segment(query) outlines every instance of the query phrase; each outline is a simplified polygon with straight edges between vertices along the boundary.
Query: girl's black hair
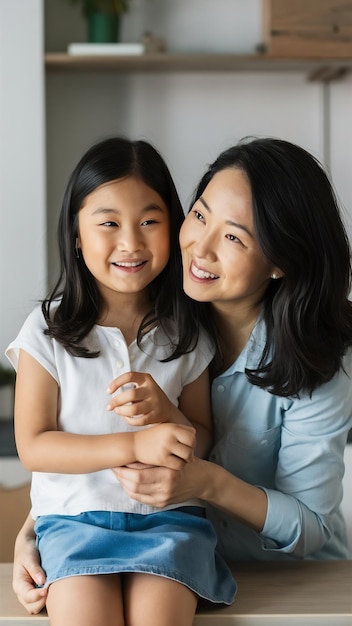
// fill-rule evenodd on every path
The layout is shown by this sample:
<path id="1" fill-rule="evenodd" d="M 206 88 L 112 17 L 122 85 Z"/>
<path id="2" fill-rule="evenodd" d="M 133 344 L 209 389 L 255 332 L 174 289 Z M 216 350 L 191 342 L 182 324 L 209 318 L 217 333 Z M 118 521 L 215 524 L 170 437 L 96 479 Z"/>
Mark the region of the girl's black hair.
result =
<path id="1" fill-rule="evenodd" d="M 281 396 L 295 396 L 304 391 L 312 393 L 315 388 L 332 378 L 342 365 L 342 359 L 347 347 L 352 345 L 352 304 L 349 299 L 351 280 L 351 258 L 348 238 L 340 214 L 336 197 L 328 177 L 319 161 L 302 148 L 286 141 L 272 138 L 254 139 L 247 138 L 222 153 L 208 169 L 195 192 L 192 204 L 199 198 L 214 175 L 223 169 L 238 168 L 247 174 L 251 190 L 255 231 L 261 249 L 267 260 L 280 269 L 284 276 L 277 280 L 271 280 L 263 300 L 263 313 L 267 330 L 267 340 L 258 368 L 245 371 L 250 382 Z M 216 326 L 209 317 L 204 323 L 210 333 Z M 221 352 L 219 340 L 214 331 L 220 358 Z"/>
<path id="2" fill-rule="evenodd" d="M 98 356 L 99 352 L 91 352 L 84 345 L 84 339 L 96 323 L 102 303 L 95 279 L 88 269 L 81 254 L 77 259 L 75 248 L 78 231 L 78 214 L 87 195 L 104 183 L 134 175 L 159 194 L 168 207 L 170 223 L 170 257 L 166 267 L 150 284 L 150 297 L 153 308 L 142 321 L 137 338 L 139 346 L 142 337 L 148 329 L 157 324 L 167 333 L 168 320 L 172 319 L 179 334 L 178 342 L 172 344 L 172 351 L 166 362 L 192 350 L 197 343 L 199 328 L 199 305 L 185 295 L 182 288 L 182 264 L 178 238 L 184 214 L 172 177 L 163 159 L 156 149 L 145 141 L 133 141 L 119 137 L 112 137 L 95 144 L 85 153 L 70 176 L 63 199 L 58 226 L 58 238 L 60 261 L 60 272 L 58 281 L 41 306 L 48 326 L 46 333 L 64 346 L 66 350 L 75 356 L 88 357 Z M 58 306 L 51 310 L 54 301 Z"/>

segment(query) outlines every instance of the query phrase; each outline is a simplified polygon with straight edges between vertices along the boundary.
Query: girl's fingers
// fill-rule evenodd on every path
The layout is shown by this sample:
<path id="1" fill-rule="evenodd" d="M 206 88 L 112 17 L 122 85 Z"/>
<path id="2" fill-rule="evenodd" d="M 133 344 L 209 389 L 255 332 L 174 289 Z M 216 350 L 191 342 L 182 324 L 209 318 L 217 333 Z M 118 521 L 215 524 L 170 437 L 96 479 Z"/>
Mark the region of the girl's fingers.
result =
<path id="1" fill-rule="evenodd" d="M 122 374 L 113 380 L 108 386 L 107 393 L 114 393 L 120 388 L 124 386 L 132 385 L 137 386 L 143 384 L 145 377 L 144 373 L 136 372 L 127 372 Z"/>

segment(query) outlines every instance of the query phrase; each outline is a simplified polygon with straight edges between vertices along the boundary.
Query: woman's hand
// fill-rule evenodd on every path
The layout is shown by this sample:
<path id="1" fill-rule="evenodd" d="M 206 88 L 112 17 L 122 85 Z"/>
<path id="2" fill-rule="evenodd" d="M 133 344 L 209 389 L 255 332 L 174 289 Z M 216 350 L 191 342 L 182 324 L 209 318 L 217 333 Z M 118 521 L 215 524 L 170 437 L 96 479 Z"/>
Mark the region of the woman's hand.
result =
<path id="1" fill-rule="evenodd" d="M 180 471 L 162 467 L 140 468 L 136 467 L 124 467 L 114 468 L 114 472 L 127 494 L 134 499 L 146 504 L 161 508 L 172 504 L 176 504 L 194 498 L 206 499 L 205 488 L 207 480 L 207 468 L 212 465 L 196 457 L 193 462 L 184 465 Z"/>
<path id="2" fill-rule="evenodd" d="M 264 490 L 253 485 L 246 483 L 216 464 L 196 457 L 192 463 L 185 464 L 180 471 L 175 471 L 162 467 L 135 469 L 131 467 L 120 467 L 113 470 L 127 494 L 139 502 L 160 508 L 197 498 L 213 505 L 232 515 L 237 519 L 258 532 L 262 531 L 267 513 L 267 497 Z"/>
<path id="3" fill-rule="evenodd" d="M 168 398 L 152 377 L 148 373 L 132 372 L 127 372 L 113 380 L 108 389 L 108 393 L 112 394 L 118 391 L 110 400 L 108 405 L 108 409 L 123 417 L 130 424 L 134 426 L 142 426 L 164 422 L 180 422 L 177 408 Z"/>
<path id="4" fill-rule="evenodd" d="M 47 593 L 47 589 L 38 588 L 37 585 L 43 585 L 45 582 L 45 576 L 44 572 L 40 566 L 39 552 L 36 546 L 34 535 L 27 534 L 22 528 L 16 540 L 15 548 L 13 574 L 13 589 L 19 601 L 30 614 L 37 614 L 43 609 L 46 603 Z M 33 527 L 33 519 L 32 521 L 32 529 Z"/>

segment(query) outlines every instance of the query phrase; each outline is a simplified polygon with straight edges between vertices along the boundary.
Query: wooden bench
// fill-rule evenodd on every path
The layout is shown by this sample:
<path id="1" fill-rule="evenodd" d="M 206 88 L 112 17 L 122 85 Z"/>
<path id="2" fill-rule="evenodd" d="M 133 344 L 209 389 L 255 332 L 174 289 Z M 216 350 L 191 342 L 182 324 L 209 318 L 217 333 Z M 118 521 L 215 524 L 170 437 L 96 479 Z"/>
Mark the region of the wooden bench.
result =
<path id="1" fill-rule="evenodd" d="M 233 566 L 233 573 L 238 585 L 238 593 L 233 606 L 221 608 L 207 608 L 200 606 L 194 621 L 195 626 L 352 626 L 352 561 L 300 561 L 286 562 L 250 563 L 241 563 Z M 18 601 L 11 587 L 12 564 L 0 564 L 0 626 L 49 626 L 49 620 L 44 612 L 37 616 L 28 615 Z"/>

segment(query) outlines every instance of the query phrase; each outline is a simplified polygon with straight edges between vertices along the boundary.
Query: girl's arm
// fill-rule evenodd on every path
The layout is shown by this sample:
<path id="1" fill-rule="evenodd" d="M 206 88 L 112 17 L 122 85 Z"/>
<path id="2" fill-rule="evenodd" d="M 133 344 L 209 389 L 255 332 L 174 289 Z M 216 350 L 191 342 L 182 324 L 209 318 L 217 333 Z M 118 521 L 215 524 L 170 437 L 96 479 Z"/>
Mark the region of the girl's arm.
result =
<path id="1" fill-rule="evenodd" d="M 123 416 L 128 423 L 134 426 L 142 426 L 161 423 L 168 423 L 192 425 L 196 429 L 197 437 L 196 454 L 200 457 L 205 456 L 209 449 L 212 437 L 211 412 L 209 378 L 207 368 L 197 379 L 184 387 L 179 398 L 179 406 L 177 407 L 172 403 L 164 392 L 149 374 L 138 372 L 128 372 L 116 378 L 109 387 L 108 392 L 113 393 L 120 389 L 120 392 L 111 398 L 108 408 L 115 411 L 119 416 Z"/>
<path id="2" fill-rule="evenodd" d="M 154 428 L 153 437 L 148 429 L 131 432 L 100 435 L 83 435 L 60 431 L 57 422 L 59 389 L 56 381 L 39 362 L 24 350 L 20 350 L 16 380 L 15 423 L 16 443 L 20 459 L 25 467 L 31 471 L 67 473 L 82 473 L 98 471 L 116 466 L 139 462 L 147 464 L 167 466 L 174 469 L 180 469 L 184 463 L 193 459 L 193 451 L 195 443 L 194 429 L 187 426 L 176 424 L 161 424 Z"/>

